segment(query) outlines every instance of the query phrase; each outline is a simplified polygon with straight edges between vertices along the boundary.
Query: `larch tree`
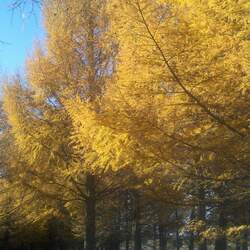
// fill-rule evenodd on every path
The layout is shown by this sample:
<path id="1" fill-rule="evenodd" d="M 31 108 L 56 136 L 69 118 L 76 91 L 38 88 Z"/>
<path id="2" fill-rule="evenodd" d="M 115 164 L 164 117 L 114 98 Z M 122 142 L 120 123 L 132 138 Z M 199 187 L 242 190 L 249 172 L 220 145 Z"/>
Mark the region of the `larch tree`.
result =
<path id="1" fill-rule="evenodd" d="M 244 200 L 249 199 L 243 184 L 248 172 L 249 152 L 249 113 L 247 109 L 249 105 L 249 73 L 249 54 L 247 50 L 249 43 L 247 26 L 248 20 L 248 3 L 243 1 L 237 4 L 233 1 L 225 1 L 222 6 L 218 1 L 201 2 L 197 1 L 153 1 L 134 0 L 125 2 L 118 1 L 112 5 L 114 15 L 113 19 L 113 30 L 120 46 L 118 52 L 116 68 L 116 80 L 109 85 L 104 99 L 102 120 L 104 124 L 121 133 L 128 133 L 135 141 L 137 157 L 142 159 L 142 163 L 138 170 L 139 174 L 165 165 L 166 174 L 170 171 L 175 171 L 182 187 L 188 180 L 195 180 L 198 185 L 196 201 L 203 206 L 207 198 L 205 193 L 213 193 L 215 201 L 220 208 L 224 207 L 225 199 L 233 202 L 235 195 L 244 195 Z M 205 208 L 200 208 L 200 219 L 204 220 L 206 216 Z M 225 227 L 227 222 L 220 223 Z"/>
<path id="2" fill-rule="evenodd" d="M 143 234 L 148 231 L 156 250 L 158 236 L 160 249 L 165 250 L 167 246 L 167 230 L 171 232 L 173 246 L 179 250 L 187 232 L 190 250 L 197 244 L 198 250 L 206 250 L 209 243 L 214 242 L 215 249 L 225 250 L 228 244 L 227 239 L 233 239 L 238 245 L 243 241 L 246 248 L 247 241 L 250 192 L 249 187 L 249 89 L 249 2 L 230 0 L 217 1 L 183 0 L 114 0 L 110 1 L 96 0 L 45 0 L 43 4 L 44 22 L 47 34 L 44 45 L 36 45 L 32 54 L 27 61 L 26 82 L 15 79 L 5 87 L 4 106 L 8 121 L 8 133 L 4 134 L 3 144 L 13 142 L 12 152 L 17 152 L 10 158 L 1 150 L 2 159 L 7 162 L 14 185 L 22 187 L 14 194 L 18 197 L 30 190 L 31 194 L 25 195 L 25 199 L 33 198 L 36 202 L 23 213 L 26 222 L 37 218 L 37 228 L 46 224 L 50 232 L 57 228 L 58 218 L 67 221 L 72 230 L 85 236 L 87 250 L 96 250 L 98 237 L 102 236 L 99 246 L 108 249 L 117 249 L 122 239 L 129 250 L 132 240 L 135 250 L 143 249 Z M 235 215 L 234 208 L 244 211 L 242 215 Z M 37 201 L 42 197 L 44 201 L 40 208 Z M 181 235 L 182 226 L 185 233 Z M 8 205 L 8 197 L 4 201 Z"/>
<path id="3" fill-rule="evenodd" d="M 85 211 L 85 231 L 86 249 L 93 250 L 96 246 L 96 199 L 98 199 L 97 186 L 101 181 L 97 176 L 106 171 L 106 166 L 95 164 L 90 151 L 89 156 L 87 140 L 91 141 L 95 136 L 86 130 L 92 122 L 92 116 L 88 117 L 80 116 L 81 125 L 87 123 L 81 142 L 76 135 L 78 117 L 74 113 L 75 109 L 70 109 L 70 103 L 79 100 L 79 104 L 86 105 L 94 104 L 103 94 L 106 82 L 111 79 L 115 51 L 116 47 L 112 40 L 107 38 L 107 32 L 109 28 L 108 17 L 105 13 L 106 1 L 76 1 L 44 1 L 43 5 L 44 21 L 47 33 L 44 47 L 36 46 L 32 55 L 27 61 L 27 83 L 23 84 L 18 82 L 6 87 L 4 104 L 8 119 L 18 150 L 22 156 L 23 166 L 19 178 L 32 178 L 32 182 L 26 183 L 30 188 L 46 195 L 50 198 L 58 201 L 65 208 L 74 202 L 80 204 L 79 212 L 84 203 Z M 109 136 L 109 132 L 104 131 L 104 135 Z M 96 132 L 93 126 L 92 133 Z M 85 144 L 79 144 L 84 140 Z"/>

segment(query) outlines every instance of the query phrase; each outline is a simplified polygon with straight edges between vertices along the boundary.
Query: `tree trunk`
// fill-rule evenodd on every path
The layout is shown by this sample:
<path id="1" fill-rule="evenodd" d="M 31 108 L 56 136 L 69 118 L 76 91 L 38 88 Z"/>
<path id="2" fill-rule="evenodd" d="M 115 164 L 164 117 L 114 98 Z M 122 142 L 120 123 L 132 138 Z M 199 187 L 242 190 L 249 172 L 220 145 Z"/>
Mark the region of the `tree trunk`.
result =
<path id="1" fill-rule="evenodd" d="M 3 243 L 3 248 L 4 250 L 8 250 L 10 248 L 9 245 L 10 233 L 8 229 L 4 232 Z"/>
<path id="2" fill-rule="evenodd" d="M 125 221 L 126 228 L 125 245 L 125 250 L 129 250 L 130 248 L 130 243 L 132 230 L 131 217 L 131 212 L 130 205 L 129 201 L 131 201 L 130 197 L 129 192 L 126 192 L 125 199 L 125 217 L 126 223 Z"/>
<path id="3" fill-rule="evenodd" d="M 130 243 L 131 233 L 131 229 L 129 226 L 127 229 L 125 243 L 125 248 L 126 250 L 130 250 Z"/>
<path id="4" fill-rule="evenodd" d="M 141 217 L 141 213 L 140 202 L 139 195 L 137 194 L 135 194 L 135 226 L 134 243 L 134 250 L 141 250 L 142 248 L 141 230 L 141 221 L 140 223 Z"/>
<path id="5" fill-rule="evenodd" d="M 197 214 L 198 219 L 204 221 L 205 223 L 206 219 L 206 207 L 204 203 L 205 197 L 205 192 L 203 188 L 200 188 L 199 191 L 199 195 L 198 193 L 199 198 L 199 202 Z M 206 239 L 200 239 L 200 241 L 198 245 L 198 250 L 207 250 L 207 244 Z"/>
<path id="6" fill-rule="evenodd" d="M 194 234 L 191 230 L 189 240 L 189 250 L 194 250 Z M 190 220 L 192 221 L 194 219 L 195 215 L 195 213 L 194 208 L 192 208 L 190 216 Z"/>
<path id="7" fill-rule="evenodd" d="M 128 250 L 130 249 L 130 240 L 127 236 L 125 243 L 125 249 Z"/>
<path id="8" fill-rule="evenodd" d="M 248 250 L 248 233 L 246 232 L 243 237 L 242 248 L 242 250 Z"/>
<path id="9" fill-rule="evenodd" d="M 227 250 L 227 242 L 225 237 L 221 236 L 222 237 L 218 237 L 215 242 L 215 250 Z"/>
<path id="10" fill-rule="evenodd" d="M 180 243 L 179 228 L 178 212 L 177 208 L 175 212 L 176 220 L 176 226 L 177 224 L 176 233 L 176 250 L 179 250 L 181 245 Z"/>
<path id="11" fill-rule="evenodd" d="M 141 250 L 142 248 L 141 233 L 141 227 L 140 223 L 139 218 L 136 218 L 135 228 L 134 243 L 134 250 Z M 138 213 L 137 216 L 139 216 Z"/>
<path id="12" fill-rule="evenodd" d="M 180 239 L 179 234 L 179 230 L 177 227 L 176 232 L 176 250 L 180 250 Z"/>
<path id="13" fill-rule="evenodd" d="M 85 233 L 86 239 L 86 250 L 95 250 L 96 248 L 96 210 L 95 191 L 95 176 L 91 174 L 87 174 L 86 179 L 86 189 L 88 196 L 85 202 L 86 218 L 85 217 L 86 229 Z"/>
<path id="14" fill-rule="evenodd" d="M 235 250 L 241 250 L 240 244 L 239 240 L 236 240 L 235 246 Z"/>
<path id="15" fill-rule="evenodd" d="M 153 226 L 153 250 L 156 250 L 157 244 L 156 245 L 157 241 L 157 226 L 155 223 Z"/>
<path id="16" fill-rule="evenodd" d="M 215 250 L 227 250 L 227 242 L 226 237 L 224 234 L 220 236 L 215 240 Z M 220 228 L 223 229 L 225 228 L 226 224 L 226 220 L 224 212 L 224 207 L 222 206 L 219 212 L 219 216 L 218 223 Z"/>
<path id="17" fill-rule="evenodd" d="M 159 246 L 160 250 L 165 250 L 167 249 L 167 245 L 166 230 L 166 226 L 162 224 L 160 224 L 159 227 Z"/>

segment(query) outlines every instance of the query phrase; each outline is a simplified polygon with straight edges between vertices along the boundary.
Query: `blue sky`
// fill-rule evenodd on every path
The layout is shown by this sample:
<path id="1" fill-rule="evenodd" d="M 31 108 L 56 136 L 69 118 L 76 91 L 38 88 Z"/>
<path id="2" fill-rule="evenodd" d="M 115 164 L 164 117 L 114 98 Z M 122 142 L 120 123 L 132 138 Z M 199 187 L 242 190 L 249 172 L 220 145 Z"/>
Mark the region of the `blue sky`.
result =
<path id="1" fill-rule="evenodd" d="M 10 0 L 0 0 L 0 40 L 7 43 L 0 43 L 0 75 L 5 74 L 10 74 L 15 73 L 23 70 L 25 59 L 30 53 L 33 47 L 33 42 L 36 40 L 42 40 L 43 36 L 42 23 L 39 9 L 38 7 L 31 13 L 31 5 L 15 10 L 14 12 L 10 10 L 9 6 Z"/>

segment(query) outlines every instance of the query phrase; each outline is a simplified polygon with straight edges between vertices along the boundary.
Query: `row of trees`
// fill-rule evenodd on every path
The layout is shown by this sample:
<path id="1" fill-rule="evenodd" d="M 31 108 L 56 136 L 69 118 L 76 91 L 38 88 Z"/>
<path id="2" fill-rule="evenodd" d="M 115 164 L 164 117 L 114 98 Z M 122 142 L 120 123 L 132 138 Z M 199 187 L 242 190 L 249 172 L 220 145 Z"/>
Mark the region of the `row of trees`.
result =
<path id="1" fill-rule="evenodd" d="M 42 3 L 46 36 L 44 43 L 35 45 L 32 54 L 27 60 L 26 75 L 11 77 L 5 83 L 1 114 L 1 219 L 1 246 L 11 249 L 103 249 L 108 250 L 127 249 L 179 249 L 184 248 L 206 250 L 213 245 L 215 250 L 224 250 L 230 247 L 246 250 L 248 246 L 250 196 L 249 141 L 250 118 L 249 113 L 249 1 L 149 0 L 47 0 Z"/>

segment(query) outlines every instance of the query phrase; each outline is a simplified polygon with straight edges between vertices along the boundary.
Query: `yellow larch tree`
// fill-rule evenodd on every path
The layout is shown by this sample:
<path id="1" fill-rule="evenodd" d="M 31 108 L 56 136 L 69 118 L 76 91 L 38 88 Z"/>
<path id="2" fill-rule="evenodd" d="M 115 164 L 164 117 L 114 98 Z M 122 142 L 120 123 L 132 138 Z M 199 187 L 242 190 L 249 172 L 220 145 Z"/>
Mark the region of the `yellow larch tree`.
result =
<path id="1" fill-rule="evenodd" d="M 16 80 L 5 88 L 4 106 L 15 142 L 23 163 L 16 166 L 20 173 L 19 178 L 26 181 L 25 185 L 55 202 L 57 207 L 67 208 L 74 218 L 77 210 L 77 220 L 84 217 L 85 233 L 86 246 L 88 250 L 96 248 L 96 201 L 107 187 L 99 187 L 103 180 L 101 174 L 106 173 L 106 168 L 114 169 L 114 164 L 120 161 L 113 162 L 111 144 L 106 152 L 100 152 L 99 147 L 105 149 L 105 143 L 112 139 L 112 131 L 96 128 L 92 118 L 92 114 L 84 112 L 84 106 L 93 105 L 97 109 L 97 99 L 101 97 L 105 89 L 106 82 L 111 80 L 112 71 L 116 49 L 115 43 L 108 35 L 109 21 L 105 11 L 107 2 L 98 0 L 94 1 L 48 1 L 43 2 L 44 23 L 46 30 L 46 39 L 43 46 L 35 46 L 33 53 L 27 61 L 26 83 Z M 103 154 L 102 161 L 95 162 L 92 150 L 99 150 L 96 155 Z M 83 107 L 83 112 L 75 108 L 70 108 L 72 103 Z M 84 126 L 79 135 L 78 127 L 79 123 Z M 106 137 L 104 142 L 97 136 L 101 134 Z M 122 144 L 122 140 L 117 140 L 111 143 Z M 109 163 L 105 163 L 104 156 L 108 158 Z M 110 188 L 110 192 L 115 189 L 107 183 Z"/>
<path id="2" fill-rule="evenodd" d="M 225 200 L 230 200 L 237 195 L 243 195 L 246 201 L 250 194 L 245 192 L 244 185 L 240 186 L 248 171 L 249 153 L 249 114 L 248 110 L 249 102 L 249 53 L 248 49 L 249 41 L 247 26 L 249 22 L 249 4 L 245 1 L 236 4 L 235 1 L 223 1 L 223 5 L 217 1 L 160 1 L 132 0 L 130 1 L 118 1 L 110 6 L 114 15 L 112 27 L 114 34 L 119 42 L 119 47 L 116 68 L 116 80 L 109 85 L 103 103 L 103 115 L 101 119 L 104 124 L 122 133 L 127 133 L 136 141 L 138 157 L 154 160 L 152 165 L 142 165 L 142 168 L 154 169 L 160 166 L 165 166 L 166 172 L 175 171 L 180 180 L 180 184 L 184 185 L 188 179 L 199 180 L 198 188 L 203 193 L 207 190 L 213 190 L 215 199 L 223 215 Z M 225 239 L 218 238 L 215 245 L 219 249 L 225 249 Z M 226 193 L 229 187 L 233 194 Z M 200 245 L 201 249 L 205 249 L 206 245 Z M 223 227 L 227 224 L 223 221 Z"/>
<path id="3" fill-rule="evenodd" d="M 249 191 L 245 191 L 249 178 L 249 49 L 249 5 L 248 1 L 218 0 L 201 1 L 195 0 L 114 0 L 110 1 L 92 0 L 55 1 L 45 0 L 43 6 L 47 34 L 44 46 L 36 46 L 32 55 L 27 61 L 27 83 L 15 82 L 5 88 L 4 108 L 7 115 L 16 149 L 22 162 L 14 162 L 13 167 L 26 186 L 51 200 L 57 201 L 56 206 L 67 210 L 75 219 L 83 220 L 80 207 L 84 205 L 86 250 L 96 249 L 96 211 L 98 198 L 119 188 L 117 184 L 122 178 L 115 180 L 115 174 L 127 167 L 132 169 L 141 182 L 133 191 L 143 190 L 163 199 L 166 204 L 180 201 L 190 209 L 196 208 L 196 218 L 198 222 L 193 224 L 194 228 L 202 225 L 200 230 L 196 230 L 199 240 L 198 250 L 207 250 L 205 238 L 209 238 L 213 228 L 206 229 L 206 207 L 209 201 L 217 215 L 215 242 L 216 250 L 226 249 L 226 234 L 228 203 L 237 202 L 237 207 L 244 207 L 249 199 Z M 140 244 L 135 244 L 137 249 L 141 248 Z"/>

